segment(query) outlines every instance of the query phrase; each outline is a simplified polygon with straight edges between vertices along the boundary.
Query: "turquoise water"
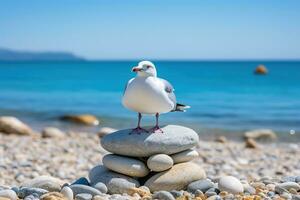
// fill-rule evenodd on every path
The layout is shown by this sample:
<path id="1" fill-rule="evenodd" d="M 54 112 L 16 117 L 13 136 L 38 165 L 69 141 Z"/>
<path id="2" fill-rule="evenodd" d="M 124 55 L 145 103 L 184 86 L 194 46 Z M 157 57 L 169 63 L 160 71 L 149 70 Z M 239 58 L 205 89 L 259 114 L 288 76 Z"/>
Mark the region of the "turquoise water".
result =
<path id="1" fill-rule="evenodd" d="M 291 130 L 300 131 L 300 62 L 255 62 L 193 62 L 155 61 L 159 76 L 170 81 L 174 86 L 178 101 L 189 105 L 193 107 L 186 113 L 172 113 L 161 116 L 161 123 L 169 123 L 190 124 L 194 127 L 205 128 L 213 128 L 225 130 L 245 130 L 255 128 L 271 128 L 275 130 L 286 132 Z M 134 75 L 131 71 L 132 66 L 136 65 L 138 61 L 102 61 L 98 62 L 4 62 L 0 63 L 0 115 L 15 115 L 36 126 L 48 123 L 60 123 L 56 120 L 59 115 L 74 113 L 91 113 L 100 117 L 105 125 L 113 125 L 119 128 L 135 125 L 136 114 L 123 108 L 121 104 L 121 98 L 125 83 Z M 259 64 L 264 64 L 271 72 L 266 76 L 258 76 L 253 74 L 253 70 Z M 154 121 L 152 117 L 147 117 L 145 123 L 150 125 Z"/>

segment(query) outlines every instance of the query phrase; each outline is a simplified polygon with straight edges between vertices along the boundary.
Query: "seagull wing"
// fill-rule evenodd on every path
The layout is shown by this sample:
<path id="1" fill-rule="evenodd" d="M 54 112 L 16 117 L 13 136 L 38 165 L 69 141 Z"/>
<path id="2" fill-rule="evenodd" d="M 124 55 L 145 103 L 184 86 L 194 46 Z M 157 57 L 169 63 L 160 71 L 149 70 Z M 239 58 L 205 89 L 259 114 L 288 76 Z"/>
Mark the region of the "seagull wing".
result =
<path id="1" fill-rule="evenodd" d="M 167 80 L 163 79 L 160 78 L 160 80 L 163 84 L 164 90 L 167 94 L 169 99 L 174 103 L 174 109 L 176 109 L 176 103 L 177 105 L 176 97 L 174 91 L 175 91 L 172 85 Z"/>
<path id="2" fill-rule="evenodd" d="M 128 86 L 133 80 L 135 78 L 131 78 L 133 79 L 130 79 L 127 83 L 124 88 L 123 95 L 123 97 L 125 93 Z"/>

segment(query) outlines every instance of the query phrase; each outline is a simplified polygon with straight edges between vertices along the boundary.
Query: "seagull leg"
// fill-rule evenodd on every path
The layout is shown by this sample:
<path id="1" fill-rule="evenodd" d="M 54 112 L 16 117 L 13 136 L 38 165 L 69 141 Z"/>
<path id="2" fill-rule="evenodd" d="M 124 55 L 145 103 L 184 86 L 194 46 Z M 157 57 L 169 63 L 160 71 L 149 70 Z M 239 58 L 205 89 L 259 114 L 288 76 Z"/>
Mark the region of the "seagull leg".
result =
<path id="1" fill-rule="evenodd" d="M 140 124 L 142 117 L 141 113 L 138 113 L 138 124 L 136 128 L 132 129 L 133 130 L 129 133 L 132 134 L 136 134 L 134 133 L 139 134 L 140 134 L 144 132 L 147 132 L 148 134 L 148 131 L 140 127 Z"/>
<path id="2" fill-rule="evenodd" d="M 150 132 L 155 133 L 163 133 L 163 131 L 159 126 L 159 121 L 158 123 L 159 119 L 158 121 L 159 117 L 159 113 L 156 113 L 155 117 L 156 115 L 156 124 L 150 131 Z"/>

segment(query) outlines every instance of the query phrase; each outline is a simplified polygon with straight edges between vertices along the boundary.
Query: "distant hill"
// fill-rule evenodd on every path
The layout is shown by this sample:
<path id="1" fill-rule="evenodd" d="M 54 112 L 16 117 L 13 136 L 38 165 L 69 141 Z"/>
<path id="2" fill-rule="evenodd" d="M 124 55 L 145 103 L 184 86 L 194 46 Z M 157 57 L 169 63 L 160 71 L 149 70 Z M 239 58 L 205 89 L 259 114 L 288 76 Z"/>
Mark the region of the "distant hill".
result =
<path id="1" fill-rule="evenodd" d="M 0 61 L 75 61 L 84 60 L 84 58 L 79 57 L 73 54 L 74 53 L 64 52 L 41 52 L 23 51 L 13 50 L 2 48 L 0 48 Z"/>

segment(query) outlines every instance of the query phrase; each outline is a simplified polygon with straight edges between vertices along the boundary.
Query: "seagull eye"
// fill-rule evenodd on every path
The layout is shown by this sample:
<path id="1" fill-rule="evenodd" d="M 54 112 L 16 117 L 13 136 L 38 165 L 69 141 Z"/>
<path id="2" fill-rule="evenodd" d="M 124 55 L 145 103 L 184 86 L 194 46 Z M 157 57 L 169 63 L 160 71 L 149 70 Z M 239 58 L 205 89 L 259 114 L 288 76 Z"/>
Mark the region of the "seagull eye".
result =
<path id="1" fill-rule="evenodd" d="M 147 69 L 151 68 L 151 65 L 150 67 L 148 64 Z"/>

